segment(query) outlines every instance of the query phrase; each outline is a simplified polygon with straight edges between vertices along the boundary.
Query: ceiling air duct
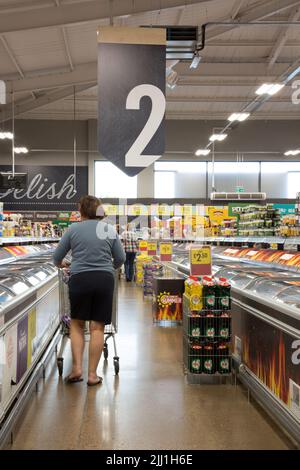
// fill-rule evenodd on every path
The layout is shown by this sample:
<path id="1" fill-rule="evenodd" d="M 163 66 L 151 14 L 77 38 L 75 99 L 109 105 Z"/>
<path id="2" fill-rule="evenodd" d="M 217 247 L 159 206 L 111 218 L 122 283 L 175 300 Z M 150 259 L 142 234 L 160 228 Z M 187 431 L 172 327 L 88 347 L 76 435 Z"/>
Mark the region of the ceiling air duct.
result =
<path id="1" fill-rule="evenodd" d="M 212 192 L 210 196 L 211 200 L 218 201 L 261 201 L 266 199 L 266 193 L 260 192 L 249 193 L 241 192 L 243 193 L 228 192 L 230 193 L 224 192 Z"/>

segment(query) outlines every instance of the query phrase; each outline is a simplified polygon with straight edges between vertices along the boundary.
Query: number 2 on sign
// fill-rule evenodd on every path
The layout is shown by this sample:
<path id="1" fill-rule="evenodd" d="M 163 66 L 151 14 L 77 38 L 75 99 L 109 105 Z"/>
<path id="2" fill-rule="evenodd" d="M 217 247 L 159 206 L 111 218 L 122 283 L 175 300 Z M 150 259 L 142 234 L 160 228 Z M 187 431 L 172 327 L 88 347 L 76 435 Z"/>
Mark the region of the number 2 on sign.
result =
<path id="1" fill-rule="evenodd" d="M 128 151 L 125 157 L 125 165 L 128 167 L 147 167 L 156 161 L 162 155 L 141 155 L 154 136 L 162 122 L 164 117 L 166 106 L 166 99 L 162 91 L 156 86 L 148 84 L 142 84 L 132 89 L 127 98 L 126 105 L 126 109 L 131 110 L 139 110 L 141 99 L 145 96 L 151 97 L 152 105 L 151 113 L 147 122 L 141 133 Z"/>
<path id="2" fill-rule="evenodd" d="M 192 262 L 195 264 L 203 264 L 210 263 L 210 253 L 209 249 L 203 249 L 199 250 L 192 250 Z"/>

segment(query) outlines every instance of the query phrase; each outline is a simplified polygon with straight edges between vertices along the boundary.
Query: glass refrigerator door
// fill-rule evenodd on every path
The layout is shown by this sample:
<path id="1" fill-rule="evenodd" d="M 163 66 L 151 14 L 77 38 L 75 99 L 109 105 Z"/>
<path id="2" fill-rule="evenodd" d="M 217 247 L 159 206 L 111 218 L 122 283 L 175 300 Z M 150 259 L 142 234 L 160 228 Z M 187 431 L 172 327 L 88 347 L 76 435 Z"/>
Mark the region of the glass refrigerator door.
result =
<path id="1" fill-rule="evenodd" d="M 28 290 L 30 286 L 27 282 L 24 281 L 20 278 L 16 276 L 10 275 L 8 274 L 7 276 L 3 275 L 0 275 L 0 285 L 1 285 L 11 291 L 15 294 L 18 295 L 22 294 Z"/>
<path id="2" fill-rule="evenodd" d="M 0 286 L 0 305 L 3 306 L 4 306 L 4 304 L 10 301 L 14 298 L 13 293 L 12 293 Z"/>
<path id="3" fill-rule="evenodd" d="M 238 273 L 238 274 L 231 278 L 230 281 L 232 286 L 235 287 L 242 289 L 246 288 L 255 278 L 256 280 L 256 275 L 247 273 Z"/>
<path id="4" fill-rule="evenodd" d="M 282 290 L 286 289 L 286 285 L 282 283 L 264 279 L 260 278 L 260 279 L 256 280 L 246 287 L 249 291 L 258 295 L 261 296 L 272 298 L 276 297 Z"/>
<path id="5" fill-rule="evenodd" d="M 285 304 L 285 305 L 294 307 L 298 309 L 299 309 L 299 315 L 300 313 L 300 287 L 294 287 L 294 286 L 285 289 L 276 296 L 276 300 Z"/>
<path id="6" fill-rule="evenodd" d="M 239 274 L 239 271 L 237 270 L 233 270 L 232 268 L 228 267 L 223 267 L 216 273 L 216 277 L 219 278 L 221 277 L 230 280 Z"/>

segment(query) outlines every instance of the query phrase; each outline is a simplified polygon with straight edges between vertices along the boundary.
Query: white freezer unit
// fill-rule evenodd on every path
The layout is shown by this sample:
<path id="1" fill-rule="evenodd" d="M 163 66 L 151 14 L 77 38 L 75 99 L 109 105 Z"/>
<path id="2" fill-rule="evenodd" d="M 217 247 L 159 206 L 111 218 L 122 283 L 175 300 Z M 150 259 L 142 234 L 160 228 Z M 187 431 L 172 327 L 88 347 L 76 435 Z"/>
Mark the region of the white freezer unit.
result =
<path id="1" fill-rule="evenodd" d="M 16 402 L 27 382 L 34 373 L 36 366 L 57 332 L 60 321 L 58 279 L 57 270 L 52 263 L 52 249 L 35 250 L 35 255 L 20 258 L 8 263 L 0 265 L 0 427 L 5 424 L 8 414 L 14 409 Z M 0 447 L 1 445 L 1 435 L 2 429 L 0 429 Z"/>

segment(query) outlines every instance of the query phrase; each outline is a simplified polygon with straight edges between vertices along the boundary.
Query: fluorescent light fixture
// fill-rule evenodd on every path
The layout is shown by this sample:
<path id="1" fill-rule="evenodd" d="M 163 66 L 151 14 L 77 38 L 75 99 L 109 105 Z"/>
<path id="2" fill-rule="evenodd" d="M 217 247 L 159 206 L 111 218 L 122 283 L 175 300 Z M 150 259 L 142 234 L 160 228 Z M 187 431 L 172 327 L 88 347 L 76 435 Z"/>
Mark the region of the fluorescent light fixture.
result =
<path id="1" fill-rule="evenodd" d="M 295 149 L 297 150 L 290 150 L 285 152 L 284 155 L 287 156 L 295 156 L 300 154 L 300 149 Z"/>
<path id="2" fill-rule="evenodd" d="M 227 134 L 223 134 L 225 133 L 221 134 L 212 134 L 209 139 L 212 142 L 218 141 L 220 142 L 226 139 L 227 138 Z"/>
<path id="3" fill-rule="evenodd" d="M 211 152 L 211 150 L 209 149 L 198 149 L 195 153 L 196 156 L 206 156 L 210 154 Z"/>
<path id="4" fill-rule="evenodd" d="M 195 54 L 190 66 L 190 69 L 197 69 L 198 66 L 202 58 L 199 53 L 198 50 Z"/>
<path id="5" fill-rule="evenodd" d="M 232 113 L 228 118 L 229 121 L 232 122 L 237 121 L 242 122 L 246 120 L 250 115 L 250 113 Z"/>
<path id="6" fill-rule="evenodd" d="M 13 138 L 13 133 L 9 132 L 0 132 L 0 139 L 3 140 L 7 139 L 12 140 Z"/>
<path id="7" fill-rule="evenodd" d="M 14 149 L 14 153 L 19 154 L 26 154 L 28 153 L 28 149 L 25 147 L 15 147 Z"/>
<path id="8" fill-rule="evenodd" d="M 167 73 L 167 85 L 170 89 L 174 89 L 176 87 L 178 80 L 179 77 L 177 72 L 170 69 L 170 71 L 171 72 Z"/>
<path id="9" fill-rule="evenodd" d="M 266 83 L 262 85 L 256 90 L 256 94 L 259 95 L 267 95 L 271 96 L 279 92 L 279 91 L 286 85 L 277 83 L 270 84 Z"/>

